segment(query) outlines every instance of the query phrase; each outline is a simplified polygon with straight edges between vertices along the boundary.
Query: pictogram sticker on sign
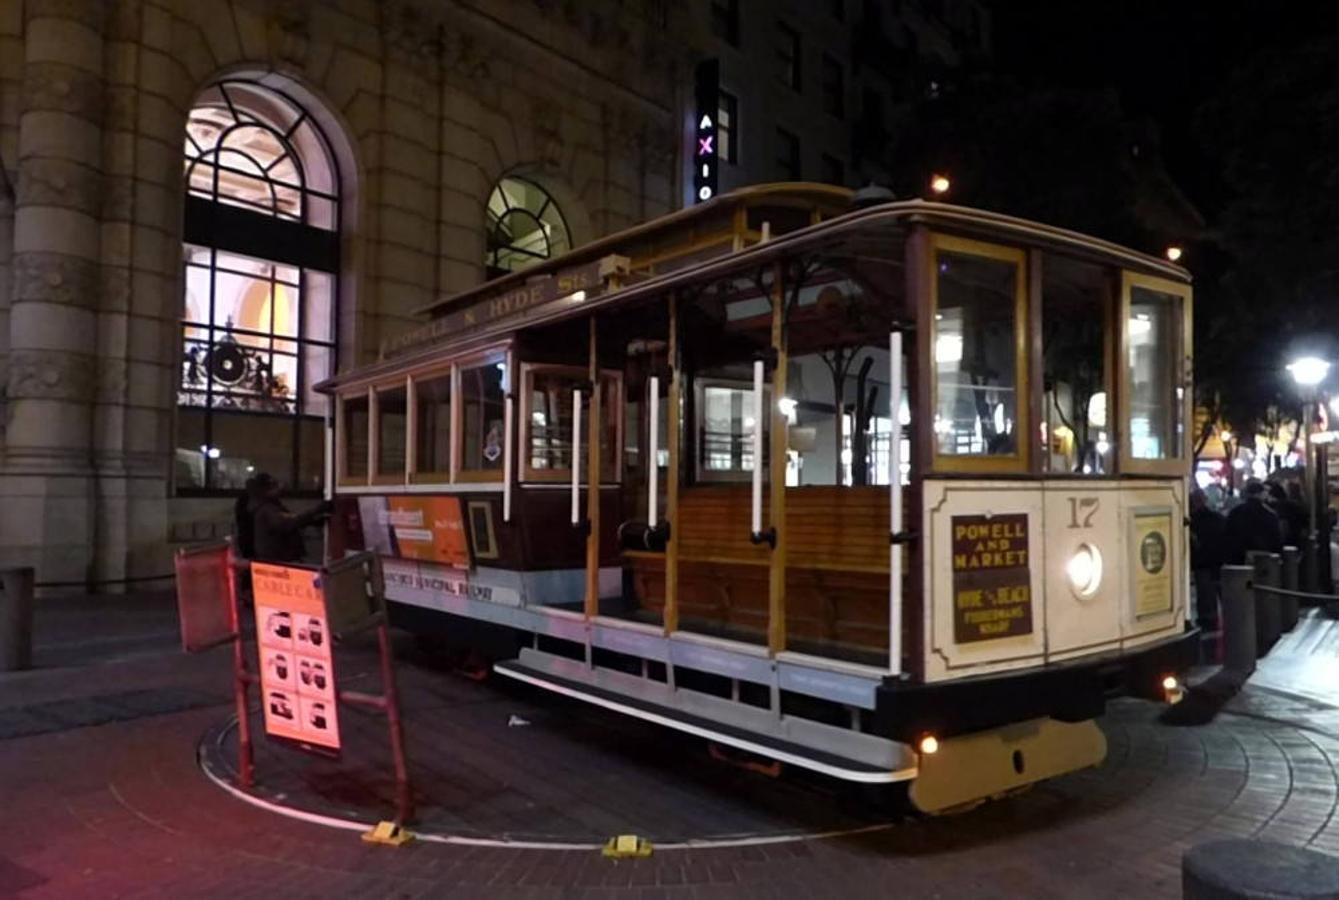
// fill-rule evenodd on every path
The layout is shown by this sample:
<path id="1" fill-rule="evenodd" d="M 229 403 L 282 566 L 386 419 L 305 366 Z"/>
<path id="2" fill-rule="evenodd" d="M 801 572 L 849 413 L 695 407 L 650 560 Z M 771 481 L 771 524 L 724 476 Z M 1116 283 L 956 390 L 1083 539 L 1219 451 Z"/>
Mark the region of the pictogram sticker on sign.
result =
<path id="1" fill-rule="evenodd" d="M 296 742 L 305 748 L 325 753 L 338 753 L 340 746 L 330 633 L 319 573 L 311 570 L 253 563 L 251 567 L 255 606 L 257 643 L 259 648 L 263 715 L 267 734 Z"/>

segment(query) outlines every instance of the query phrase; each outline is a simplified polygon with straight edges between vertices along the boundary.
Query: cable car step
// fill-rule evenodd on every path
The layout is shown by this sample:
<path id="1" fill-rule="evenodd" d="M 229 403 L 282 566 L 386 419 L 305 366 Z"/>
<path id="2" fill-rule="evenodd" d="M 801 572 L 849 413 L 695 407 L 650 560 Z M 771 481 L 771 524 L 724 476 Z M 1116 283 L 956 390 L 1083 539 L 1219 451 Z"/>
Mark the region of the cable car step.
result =
<path id="1" fill-rule="evenodd" d="M 672 689 L 662 683 L 618 685 L 618 681 L 641 682 L 646 681 L 624 673 L 587 668 L 583 663 L 526 650 L 524 659 L 495 663 L 496 673 L 601 707 L 675 729 L 726 746 L 848 781 L 867 783 L 892 783 L 916 777 L 915 755 L 905 745 L 870 735 L 789 716 L 778 717 L 770 711 L 683 689 Z M 770 719 L 774 730 L 786 732 L 786 736 L 766 733 L 758 723 L 763 718 Z M 726 716 L 750 723 L 747 728 L 724 720 Z M 661 694 L 658 699 L 647 699 L 648 688 Z M 582 670 L 556 673 L 553 668 Z M 712 712 L 711 716 L 699 714 L 698 709 Z M 695 707 L 692 713 L 683 706 Z"/>

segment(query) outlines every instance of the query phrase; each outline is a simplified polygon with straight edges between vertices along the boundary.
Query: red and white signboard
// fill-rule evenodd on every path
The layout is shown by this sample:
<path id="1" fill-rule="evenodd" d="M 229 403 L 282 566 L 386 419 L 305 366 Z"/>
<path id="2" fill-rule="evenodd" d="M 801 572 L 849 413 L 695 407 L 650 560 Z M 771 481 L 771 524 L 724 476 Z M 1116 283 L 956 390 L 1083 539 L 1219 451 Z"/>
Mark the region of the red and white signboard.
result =
<path id="1" fill-rule="evenodd" d="M 331 641 L 319 571 L 255 563 L 251 565 L 265 730 L 270 735 L 291 740 L 311 749 L 338 753 L 340 745 Z"/>

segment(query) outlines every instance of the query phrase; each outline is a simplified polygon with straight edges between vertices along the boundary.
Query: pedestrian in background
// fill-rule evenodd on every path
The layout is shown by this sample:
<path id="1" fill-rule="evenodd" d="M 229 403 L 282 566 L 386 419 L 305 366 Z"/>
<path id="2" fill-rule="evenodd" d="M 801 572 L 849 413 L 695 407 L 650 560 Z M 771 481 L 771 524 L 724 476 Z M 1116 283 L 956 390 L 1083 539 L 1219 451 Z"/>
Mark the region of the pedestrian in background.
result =
<path id="1" fill-rule="evenodd" d="M 1217 631 L 1221 566 L 1227 561 L 1227 518 L 1210 507 L 1206 493 L 1195 487 L 1190 496 L 1191 563 L 1195 587 L 1197 624 L 1205 631 Z"/>
<path id="2" fill-rule="evenodd" d="M 1260 551 L 1280 553 L 1283 545 L 1281 528 L 1278 517 L 1265 502 L 1266 488 L 1260 480 L 1253 478 L 1248 480 L 1243 490 L 1243 501 L 1228 514 L 1226 526 L 1226 545 L 1228 549 L 1228 561 L 1233 564 L 1244 564 L 1247 552 Z"/>
<path id="3" fill-rule="evenodd" d="M 281 500 L 282 490 L 277 480 L 266 472 L 255 476 L 253 494 L 249 505 L 254 525 L 255 559 L 278 563 L 302 561 L 306 554 L 303 529 L 321 522 L 330 515 L 330 504 L 323 503 L 301 514 L 291 513 Z"/>
<path id="4" fill-rule="evenodd" d="M 1269 504 L 1279 519 L 1282 543 L 1286 546 L 1302 547 L 1307 527 L 1307 514 L 1300 500 L 1294 500 L 1288 491 L 1279 482 L 1270 482 L 1268 486 Z M 1290 481 L 1289 488 L 1294 487 L 1296 483 Z"/>

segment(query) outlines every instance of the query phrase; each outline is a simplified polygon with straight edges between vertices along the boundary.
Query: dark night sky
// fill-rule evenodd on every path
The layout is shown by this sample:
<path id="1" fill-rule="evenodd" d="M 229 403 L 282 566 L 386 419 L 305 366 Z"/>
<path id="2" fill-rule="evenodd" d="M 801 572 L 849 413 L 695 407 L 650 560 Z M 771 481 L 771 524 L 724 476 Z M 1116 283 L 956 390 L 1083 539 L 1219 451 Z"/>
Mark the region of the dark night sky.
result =
<path id="1" fill-rule="evenodd" d="M 994 13 L 995 67 L 1026 84 L 1116 89 L 1128 114 L 1153 119 L 1162 134 L 1164 156 L 1172 177 L 1211 219 L 1224 191 L 1210 167 L 1204 166 L 1200 143 L 1207 138 L 1194 128 L 1195 109 L 1218 92 L 1224 78 L 1263 47 L 1299 41 L 1322 31 L 1339 31 L 1339 3 L 1292 0 L 1265 2 L 1232 0 L 1069 0 L 1060 3 L 1035 0 L 987 0 Z"/>

